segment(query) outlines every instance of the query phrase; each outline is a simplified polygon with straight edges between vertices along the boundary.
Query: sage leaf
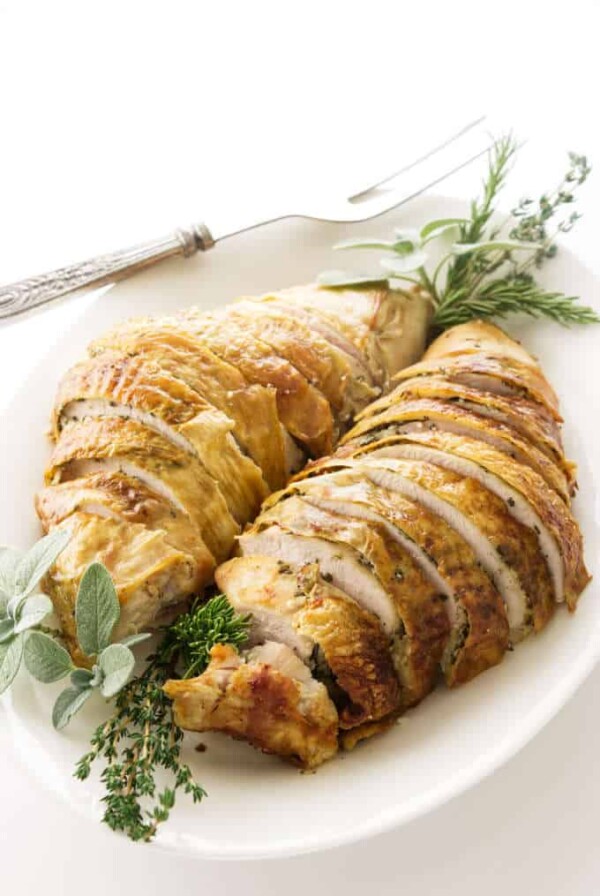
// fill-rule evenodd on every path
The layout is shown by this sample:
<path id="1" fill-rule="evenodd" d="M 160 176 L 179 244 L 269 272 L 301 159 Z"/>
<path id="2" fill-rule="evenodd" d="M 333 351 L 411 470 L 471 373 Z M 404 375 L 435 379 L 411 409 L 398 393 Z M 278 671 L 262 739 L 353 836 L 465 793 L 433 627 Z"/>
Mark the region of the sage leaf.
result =
<path id="1" fill-rule="evenodd" d="M 23 651 L 23 635 L 19 635 L 0 645 L 0 695 L 10 686 L 19 669 L 21 663 Z"/>
<path id="2" fill-rule="evenodd" d="M 400 254 L 405 254 L 414 250 L 415 244 L 410 239 L 401 239 L 396 241 L 353 240 L 345 241 L 334 245 L 334 250 L 359 249 L 374 249 L 399 253 Z"/>
<path id="3" fill-rule="evenodd" d="M 417 270 L 422 267 L 427 261 L 426 253 L 417 251 L 405 256 L 399 256 L 395 258 L 385 258 L 380 260 L 380 264 L 393 276 L 400 276 Z"/>
<path id="4" fill-rule="evenodd" d="M 117 693 L 126 683 L 132 673 L 135 663 L 134 655 L 129 648 L 121 644 L 114 644 L 107 647 L 99 656 L 98 664 L 104 676 L 101 686 L 101 693 L 106 697 L 110 697 Z"/>
<path id="5" fill-rule="evenodd" d="M 387 279 L 376 275 L 362 275 L 358 274 L 354 275 L 351 273 L 338 270 L 324 271 L 318 276 L 317 281 L 320 286 L 331 288 L 335 288 L 355 286 L 364 286 L 369 285 L 373 286 L 380 285 L 387 285 Z"/>
<path id="6" fill-rule="evenodd" d="M 14 620 L 11 618 L 5 618 L 0 621 L 0 644 L 10 639 L 14 634 Z"/>
<path id="7" fill-rule="evenodd" d="M 135 645 L 144 641 L 152 637 L 152 633 L 139 633 L 123 638 L 119 643 L 125 646 L 130 648 Z"/>
<path id="8" fill-rule="evenodd" d="M 461 255 L 478 252 L 495 251 L 512 251 L 517 250 L 534 251 L 540 248 L 540 244 L 533 242 L 525 242 L 506 239 L 508 240 L 496 240 L 484 241 L 477 243 L 456 243 L 450 248 L 453 255 Z"/>
<path id="9" fill-rule="evenodd" d="M 0 550 L 0 605 L 3 609 L 14 594 L 16 589 L 16 570 L 23 556 L 22 552 L 16 550 L 8 547 L 2 547 Z"/>
<path id="10" fill-rule="evenodd" d="M 14 629 L 16 633 L 22 632 L 39 624 L 54 609 L 51 601 L 46 595 L 40 594 L 26 598 L 21 605 L 18 611 L 18 617 Z"/>
<path id="11" fill-rule="evenodd" d="M 60 730 L 66 726 L 75 713 L 77 713 L 93 692 L 91 689 L 82 690 L 72 687 L 70 687 L 61 692 L 54 705 L 52 715 L 52 721 L 56 730 Z"/>
<path id="12" fill-rule="evenodd" d="M 420 235 L 422 241 L 428 241 L 436 238 L 447 231 L 462 224 L 469 224 L 468 219 L 462 218 L 444 218 L 432 220 L 421 228 Z"/>
<path id="13" fill-rule="evenodd" d="M 75 614 L 78 640 L 82 650 L 88 656 L 98 655 L 110 642 L 112 632 L 119 619 L 120 613 L 120 606 L 115 588 L 107 569 L 100 563 L 93 563 L 86 570 L 81 580 L 77 597 Z"/>
<path id="14" fill-rule="evenodd" d="M 24 658 L 25 666 L 33 677 L 44 683 L 51 683 L 67 676 L 73 668 L 73 663 L 68 651 L 53 638 L 43 632 L 30 632 L 26 639 L 24 649 Z"/>
<path id="15" fill-rule="evenodd" d="M 92 687 L 94 682 L 94 673 L 87 669 L 83 668 L 76 668 L 71 675 L 71 683 L 76 689 L 81 690 Z"/>
<path id="16" fill-rule="evenodd" d="M 15 589 L 17 593 L 24 596 L 31 593 L 41 579 L 53 564 L 68 542 L 71 536 L 70 530 L 65 529 L 58 529 L 41 538 L 22 558 L 16 569 L 15 582 Z"/>

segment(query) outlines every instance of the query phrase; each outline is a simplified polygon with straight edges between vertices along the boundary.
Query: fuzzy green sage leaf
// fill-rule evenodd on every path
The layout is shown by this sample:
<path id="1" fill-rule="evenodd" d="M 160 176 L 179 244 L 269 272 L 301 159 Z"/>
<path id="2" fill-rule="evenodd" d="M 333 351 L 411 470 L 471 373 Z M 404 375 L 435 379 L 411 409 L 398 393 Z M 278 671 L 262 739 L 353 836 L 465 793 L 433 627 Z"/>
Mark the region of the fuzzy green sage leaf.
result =
<path id="1" fill-rule="evenodd" d="M 58 529 L 41 538 L 22 558 L 16 569 L 15 576 L 15 591 L 21 595 L 26 595 L 31 593 L 42 578 L 53 564 L 68 542 L 71 536 L 70 530 Z"/>
<path id="2" fill-rule="evenodd" d="M 86 570 L 81 580 L 77 597 L 75 615 L 78 641 L 83 652 L 89 656 L 98 655 L 110 643 L 111 635 L 120 615 L 120 607 L 116 591 L 108 570 L 100 563 L 93 563 Z"/>
<path id="3" fill-rule="evenodd" d="M 73 687 L 64 690 L 58 697 L 54 705 L 52 716 L 52 721 L 56 730 L 60 730 L 66 726 L 70 720 L 79 710 L 91 695 L 94 691 L 90 689 L 83 690 Z"/>
<path id="4" fill-rule="evenodd" d="M 0 645 L 0 695 L 10 686 L 19 669 L 21 663 L 23 652 L 23 635 L 17 635 Z"/>
<path id="5" fill-rule="evenodd" d="M 128 680 L 133 670 L 135 663 L 134 656 L 130 649 L 122 644 L 112 644 L 102 651 L 98 659 L 98 665 L 103 674 L 103 680 L 100 687 L 103 696 L 108 697 L 114 696 L 117 692 L 121 690 Z"/>
<path id="6" fill-rule="evenodd" d="M 356 286 L 366 286 L 387 285 L 387 278 L 379 277 L 376 275 L 366 275 L 354 274 L 338 270 L 324 271 L 318 276 L 317 281 L 320 286 L 331 288 L 338 288 Z"/>
<path id="7" fill-rule="evenodd" d="M 53 638 L 43 632 L 33 631 L 27 636 L 24 649 L 24 660 L 26 668 L 34 678 L 44 683 L 51 683 L 65 677 L 73 670 L 74 666 L 68 651 Z"/>
<path id="8" fill-rule="evenodd" d="M 36 594 L 25 599 L 20 606 L 17 613 L 17 619 L 14 629 L 16 633 L 24 631 L 40 624 L 47 615 L 54 609 L 51 601 L 46 595 L 40 594 Z"/>
<path id="9" fill-rule="evenodd" d="M 3 547 L 0 551 L 0 607 L 5 607 L 7 603 L 13 596 L 16 590 L 16 574 L 17 568 L 21 561 L 23 556 L 22 552 L 7 547 Z"/>

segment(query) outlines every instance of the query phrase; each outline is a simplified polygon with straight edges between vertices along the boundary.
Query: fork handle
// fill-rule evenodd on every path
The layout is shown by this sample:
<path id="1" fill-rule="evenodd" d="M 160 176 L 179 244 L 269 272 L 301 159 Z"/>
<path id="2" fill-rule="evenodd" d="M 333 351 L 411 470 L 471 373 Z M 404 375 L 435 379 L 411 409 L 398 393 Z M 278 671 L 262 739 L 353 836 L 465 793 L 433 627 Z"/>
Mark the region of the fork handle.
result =
<path id="1" fill-rule="evenodd" d="M 202 223 L 176 230 L 172 235 L 112 253 L 102 255 L 83 262 L 64 267 L 52 272 L 25 279 L 0 288 L 0 320 L 12 317 L 51 302 L 59 297 L 84 287 L 102 285 L 125 277 L 137 271 L 173 256 L 189 257 L 199 250 L 206 250 L 214 246 L 214 240 L 207 226 Z"/>

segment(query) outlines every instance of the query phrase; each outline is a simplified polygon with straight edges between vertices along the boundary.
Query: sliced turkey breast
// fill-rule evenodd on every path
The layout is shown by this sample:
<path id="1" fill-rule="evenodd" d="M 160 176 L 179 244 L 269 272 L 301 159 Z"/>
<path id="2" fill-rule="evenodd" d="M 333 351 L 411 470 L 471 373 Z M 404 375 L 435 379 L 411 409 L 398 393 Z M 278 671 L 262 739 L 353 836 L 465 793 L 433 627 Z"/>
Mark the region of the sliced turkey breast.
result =
<path id="1" fill-rule="evenodd" d="M 480 389 L 501 395 L 526 397 L 541 404 L 558 422 L 562 421 L 558 408 L 558 400 L 555 393 L 539 370 L 532 366 L 513 359 L 500 357 L 489 354 L 471 354 L 467 354 L 424 360 L 401 371 L 394 378 L 395 383 L 421 376 L 440 376 L 449 381 L 461 383 L 476 389 Z"/>
<path id="2" fill-rule="evenodd" d="M 400 401 L 381 414 L 361 420 L 342 440 L 341 445 L 353 442 L 360 444 L 376 441 L 385 430 L 404 432 L 428 430 L 438 430 L 481 440 L 539 473 L 552 488 L 568 503 L 570 498 L 570 489 L 564 471 L 552 460 L 534 445 L 522 438 L 516 430 L 500 422 L 470 411 L 453 403 L 424 399 L 410 401 Z"/>
<path id="3" fill-rule="evenodd" d="M 162 436 L 135 421 L 101 416 L 70 423 L 64 428 L 52 455 L 46 478 L 48 485 L 85 476 L 90 473 L 107 473 L 118 471 L 140 479 L 152 490 L 165 497 L 192 520 L 212 554 L 219 561 L 226 558 L 240 529 L 229 512 L 226 503 L 215 482 L 196 459 L 165 440 Z"/>
<path id="4" fill-rule="evenodd" d="M 273 753 L 303 767 L 312 768 L 334 755 L 337 750 L 338 715 L 325 687 L 312 678 L 306 666 L 285 646 L 271 642 L 240 656 L 231 646 L 219 645 L 212 649 L 210 665 L 200 677 L 184 680 L 169 680 L 164 687 L 165 692 L 174 702 L 175 721 L 181 728 L 197 731 L 220 731 L 238 739 L 244 740 L 266 753 Z"/>
<path id="5" fill-rule="evenodd" d="M 185 317 L 187 322 L 215 354 L 239 370 L 248 382 L 276 389 L 279 418 L 290 434 L 296 439 L 315 457 L 331 452 L 337 434 L 329 403 L 321 391 L 309 382 L 289 361 L 275 353 L 271 347 L 238 325 L 226 313 L 220 314 L 190 313 Z"/>
<path id="6" fill-rule="evenodd" d="M 150 489 L 141 480 L 116 472 L 109 474 L 100 473 L 43 488 L 36 496 L 36 511 L 46 532 L 76 512 L 143 525 L 152 530 L 161 530 L 167 542 L 174 547 L 193 556 L 199 568 L 199 575 L 205 582 L 210 580 L 214 566 L 214 559 L 188 515 L 175 508 L 172 503 Z"/>
<path id="7" fill-rule="evenodd" d="M 132 419 L 159 433 L 182 450 L 195 456 L 218 485 L 232 514 L 241 524 L 256 515 L 261 502 L 269 491 L 257 466 L 242 454 L 232 436 L 233 422 L 207 402 L 197 393 L 143 356 L 105 354 L 83 362 L 70 370 L 60 385 L 55 406 L 56 432 L 67 421 L 103 416 Z"/>
<path id="8" fill-rule="evenodd" d="M 269 304 L 240 300 L 227 308 L 227 319 L 231 320 L 261 339 L 296 368 L 312 384 L 318 386 L 330 404 L 334 414 L 340 422 L 348 421 L 353 413 L 351 368 L 346 356 L 321 337 L 313 332 L 301 320 L 291 318 Z"/>
<path id="9" fill-rule="evenodd" d="M 70 540 L 53 567 L 51 575 L 46 577 L 44 586 L 52 601 L 70 650 L 77 660 L 83 659 L 77 644 L 75 621 L 75 605 L 80 579 L 88 565 L 94 562 L 102 562 L 111 574 L 121 606 L 121 616 L 113 636 L 117 639 L 166 623 L 169 613 L 180 611 L 183 602 L 205 585 L 204 572 L 194 557 L 176 549 L 168 541 L 163 530 L 150 530 L 146 526 L 77 511 L 60 523 L 58 528 L 67 528 L 71 534 Z"/>
<path id="10" fill-rule="evenodd" d="M 366 360 L 376 385 L 387 386 L 389 377 L 421 357 L 425 347 L 425 338 L 432 312 L 430 298 L 417 287 L 409 292 L 378 287 L 360 289 L 346 288 L 327 289 L 314 284 L 282 290 L 274 294 L 276 298 L 288 300 L 300 307 L 318 311 L 321 316 L 327 316 L 331 322 L 361 353 Z M 262 299 L 268 301 L 271 296 L 267 295 Z"/>
<path id="11" fill-rule="evenodd" d="M 248 556 L 235 558 L 219 567 L 218 585 L 239 613 L 250 613 L 252 617 L 251 641 L 261 643 L 268 640 L 284 643 L 312 668 L 314 675 L 325 683 L 338 709 L 341 728 L 353 727 L 366 721 L 381 718 L 398 709 L 400 698 L 399 687 L 387 641 L 376 617 L 360 608 L 352 599 L 321 578 L 316 565 L 309 565 L 296 572 L 282 561 L 266 556 Z"/>
<path id="12" fill-rule="evenodd" d="M 447 402 L 451 402 L 481 415 L 490 417 L 510 426 L 542 450 L 560 465 L 564 465 L 565 472 L 573 479 L 573 465 L 565 460 L 559 426 L 556 421 L 542 405 L 528 399 L 516 396 L 507 397 L 473 388 L 462 384 L 449 382 L 442 377 L 429 377 L 423 376 L 402 382 L 390 393 L 370 405 L 356 419 L 361 419 L 374 416 L 400 401 L 419 399 L 437 399 Z"/>
<path id="13" fill-rule="evenodd" d="M 540 369 L 537 361 L 519 342 L 511 337 L 497 325 L 485 320 L 474 320 L 467 323 L 454 326 L 437 337 L 424 354 L 424 360 L 437 359 L 450 356 L 480 353 L 488 353 L 516 361 Z"/>
<path id="14" fill-rule="evenodd" d="M 479 479 L 485 486 L 505 500 L 512 515 L 535 531 L 550 568 L 558 600 L 566 600 L 571 610 L 575 609 L 578 597 L 590 579 L 584 562 L 582 536 L 576 521 L 564 503 L 535 472 L 509 458 L 484 443 L 442 432 L 414 433 L 391 436 L 373 451 L 373 456 L 414 456 L 408 446 L 414 444 L 425 449 L 439 451 L 435 463 L 468 475 Z"/>
<path id="15" fill-rule="evenodd" d="M 359 554 L 361 563 L 369 569 L 393 599 L 400 623 L 393 647 L 393 656 L 402 686 L 403 705 L 412 705 L 431 689 L 448 632 L 447 618 L 440 593 L 397 539 L 390 538 L 385 528 L 356 516 L 324 510 L 297 496 L 289 496 L 260 516 L 261 525 L 273 519 L 282 528 L 296 535 L 317 536 L 354 549 Z"/>
<path id="16" fill-rule="evenodd" d="M 274 523 L 259 529 L 253 527 L 239 538 L 239 547 L 243 556 L 262 554 L 282 560 L 295 568 L 301 568 L 309 564 L 317 563 L 322 576 L 351 597 L 364 609 L 377 617 L 389 638 L 393 637 L 399 626 L 399 618 L 393 599 L 379 581 L 361 560 L 361 554 L 347 546 L 325 538 L 296 535 Z"/>
<path id="17" fill-rule="evenodd" d="M 285 456 L 285 432 L 279 423 L 275 390 L 256 385 L 249 385 L 238 370 L 225 362 L 203 345 L 201 340 L 185 330 L 182 322 L 175 318 L 157 319 L 148 318 L 123 324 L 90 346 L 90 352 L 94 357 L 105 351 L 144 355 L 195 390 L 209 403 L 232 419 L 234 424 L 233 433 L 240 446 L 258 466 L 271 489 L 281 487 L 287 476 Z"/>

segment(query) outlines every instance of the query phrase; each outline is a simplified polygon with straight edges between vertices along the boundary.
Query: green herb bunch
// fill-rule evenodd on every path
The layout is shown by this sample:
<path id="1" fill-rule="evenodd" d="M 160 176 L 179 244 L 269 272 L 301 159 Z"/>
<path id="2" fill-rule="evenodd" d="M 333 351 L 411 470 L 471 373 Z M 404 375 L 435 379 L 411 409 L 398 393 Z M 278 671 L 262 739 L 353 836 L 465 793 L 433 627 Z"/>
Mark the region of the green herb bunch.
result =
<path id="1" fill-rule="evenodd" d="M 96 729 L 91 741 L 92 749 L 78 763 L 75 774 L 81 781 L 89 777 L 94 761 L 105 761 L 100 777 L 105 787 L 103 821 L 114 830 L 124 832 L 133 840 L 150 841 L 155 834 L 159 824 L 167 820 L 176 800 L 176 793 L 179 789 L 198 803 L 207 793 L 194 780 L 190 767 L 181 760 L 183 732 L 175 725 L 171 703 L 162 689 L 166 680 L 179 673 L 184 677 L 200 674 L 208 664 L 211 648 L 217 644 L 231 644 L 237 648 L 246 641 L 249 619 L 235 614 L 225 595 L 218 595 L 204 604 L 197 604 L 167 629 L 141 675 L 132 679 L 118 694 L 111 718 Z M 160 787 L 157 779 L 160 772 L 171 777 L 170 785 Z"/>
<path id="2" fill-rule="evenodd" d="M 585 156 L 570 153 L 568 170 L 555 190 L 544 194 L 537 201 L 527 198 L 522 199 L 502 224 L 495 223 L 497 197 L 506 182 L 517 148 L 514 137 L 508 136 L 497 140 L 490 152 L 481 197 L 471 203 L 468 217 L 439 219 L 428 222 L 419 230 L 396 230 L 393 240 L 354 240 L 338 244 L 335 249 L 366 249 L 386 252 L 380 263 L 386 274 L 356 276 L 342 271 L 329 271 L 320 275 L 319 282 L 324 287 L 335 288 L 356 285 L 391 284 L 397 288 L 399 283 L 421 288 L 428 294 L 434 307 L 433 327 L 439 330 L 477 318 L 502 318 L 514 313 L 524 313 L 533 317 L 547 317 L 563 324 L 597 323 L 600 319 L 594 309 L 578 304 L 578 298 L 547 290 L 536 282 L 535 271 L 557 253 L 557 237 L 570 231 L 581 216 L 571 208 L 576 199 L 575 192 L 588 178 L 591 169 Z M 450 248 L 431 271 L 429 263 L 430 244 L 443 238 L 453 238 Z"/>
<path id="3" fill-rule="evenodd" d="M 60 633 L 41 624 L 54 609 L 47 595 L 35 592 L 40 582 L 71 538 L 69 530 L 57 530 L 39 540 L 26 554 L 6 547 L 0 552 L 0 693 L 7 689 L 14 679 L 23 661 L 28 672 L 40 682 L 51 683 L 70 676 L 70 685 L 57 697 L 51 718 L 55 728 L 62 729 L 96 690 L 106 697 L 111 697 L 123 687 L 133 671 L 135 659 L 130 647 L 150 636 L 142 634 L 133 636 L 118 643 L 111 643 L 112 634 L 120 616 L 120 604 L 112 581 L 106 568 L 100 563 L 91 564 L 82 577 L 77 595 L 75 613 L 78 644 L 82 653 L 94 661 L 91 669 L 76 666 L 62 642 Z"/>

